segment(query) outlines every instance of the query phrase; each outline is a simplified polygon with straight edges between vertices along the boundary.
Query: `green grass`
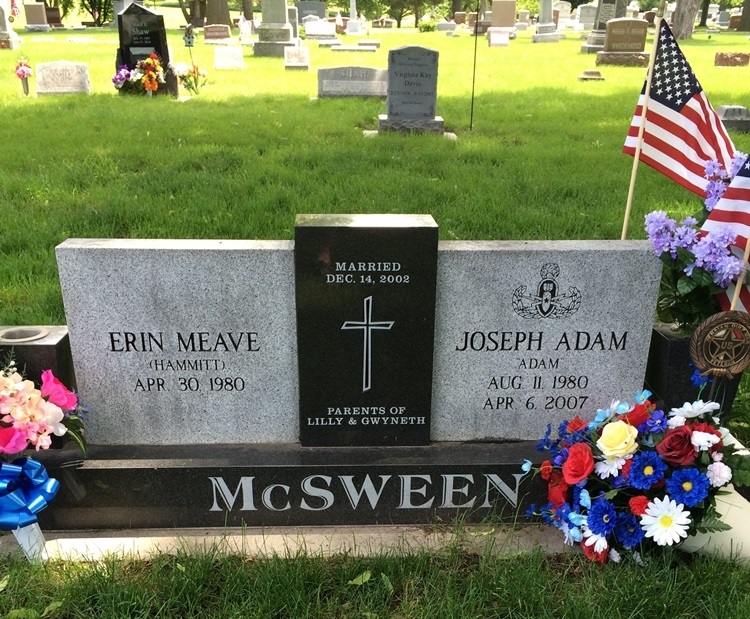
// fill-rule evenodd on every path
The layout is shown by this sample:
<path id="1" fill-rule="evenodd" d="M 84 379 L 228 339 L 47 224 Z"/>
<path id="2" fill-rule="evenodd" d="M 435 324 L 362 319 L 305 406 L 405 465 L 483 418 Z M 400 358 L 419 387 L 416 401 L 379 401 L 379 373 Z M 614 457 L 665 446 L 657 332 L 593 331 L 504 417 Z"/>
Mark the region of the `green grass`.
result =
<path id="1" fill-rule="evenodd" d="M 745 619 L 750 612 L 750 568 L 704 557 L 668 553 L 640 568 L 631 562 L 600 567 L 575 554 L 547 556 L 539 552 L 504 555 L 488 551 L 474 555 L 451 547 L 443 552 L 414 552 L 405 556 L 383 555 L 366 558 L 343 554 L 329 559 L 304 554 L 263 559 L 220 556 L 216 551 L 156 557 L 146 562 L 113 557 L 91 564 L 56 562 L 38 566 L 15 560 L 0 560 L 0 586 L 7 577 L 5 590 L 0 598 L 0 615 L 9 618 L 53 617 L 57 619 L 212 618 L 324 619 L 511 618 L 548 619 L 597 617 L 602 618 Z"/>
<path id="2" fill-rule="evenodd" d="M 5 52 L 0 59 L 0 111 L 6 121 L 0 159 L 0 200 L 6 225 L 0 240 L 0 324 L 64 323 L 53 248 L 67 237 L 194 238 L 292 238 L 294 215 L 307 212 L 429 212 L 437 219 L 442 239 L 619 239 L 632 161 L 620 151 L 645 71 L 639 68 L 601 67 L 606 82 L 581 82 L 576 77 L 594 66 L 594 56 L 579 53 L 581 41 L 572 35 L 558 44 L 533 44 L 527 31 L 507 49 L 488 48 L 483 38 L 477 49 L 476 99 L 471 107 L 473 37 L 448 38 L 439 33 L 376 33 L 384 45 L 376 54 L 341 55 L 311 43 L 312 72 L 284 72 L 281 59 L 255 58 L 246 47 L 244 71 L 212 71 L 213 48 L 198 41 L 193 57 L 210 71 L 209 84 L 199 97 L 184 101 L 116 96 L 111 83 L 117 45 L 116 30 L 24 34 L 23 52 L 33 64 L 59 59 L 88 62 L 93 95 L 85 96 L 25 98 L 12 72 L 17 55 Z M 415 42 L 440 50 L 438 112 L 458 138 L 455 143 L 436 136 L 384 136 L 364 140 L 361 129 L 374 129 L 385 106 L 381 100 L 317 99 L 317 68 L 355 64 L 385 68 L 388 49 Z M 714 104 L 750 104 L 747 68 L 713 68 L 713 53 L 746 48 L 744 35 L 726 34 L 710 39 L 700 33 L 682 46 Z M 643 239 L 642 216 L 656 207 L 687 215 L 701 207 L 698 199 L 658 173 L 641 166 L 629 236 Z M 168 32 L 173 61 L 190 59 L 177 30 Z M 737 147 L 750 151 L 750 135 L 734 134 Z"/>

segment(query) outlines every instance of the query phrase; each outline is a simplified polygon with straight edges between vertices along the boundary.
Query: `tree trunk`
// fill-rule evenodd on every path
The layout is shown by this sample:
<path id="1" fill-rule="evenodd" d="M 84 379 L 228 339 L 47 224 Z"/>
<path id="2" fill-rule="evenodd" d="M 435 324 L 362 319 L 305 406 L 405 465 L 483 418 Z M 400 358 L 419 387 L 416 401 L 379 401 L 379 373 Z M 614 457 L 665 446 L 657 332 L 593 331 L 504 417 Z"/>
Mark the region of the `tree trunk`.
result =
<path id="1" fill-rule="evenodd" d="M 230 16 L 228 4 L 228 0 L 208 0 L 206 7 L 206 25 L 221 24 L 225 24 L 231 27 L 233 26 Z"/>
<path id="2" fill-rule="evenodd" d="M 672 16 L 672 30 L 676 39 L 680 40 L 692 38 L 696 12 L 702 0 L 679 0 Z"/>
<path id="3" fill-rule="evenodd" d="M 178 0 L 179 2 L 179 6 L 183 15 L 186 24 L 190 24 L 191 22 L 190 13 L 189 11 L 185 0 Z"/>
<path id="4" fill-rule="evenodd" d="M 249 21 L 253 21 L 254 16 L 253 13 L 253 0 L 242 0 L 242 10 L 244 18 Z"/>
<path id="5" fill-rule="evenodd" d="M 463 10 L 463 0 L 452 0 L 451 17 L 452 18 L 453 18 L 456 12 L 462 12 Z"/>
<path id="6" fill-rule="evenodd" d="M 742 17 L 739 25 L 736 31 L 746 32 L 750 32 L 750 0 L 744 0 L 742 13 Z"/>
<path id="7" fill-rule="evenodd" d="M 707 20 L 709 8 L 709 4 L 712 0 L 703 0 L 700 20 L 698 25 L 701 27 L 707 27 Z"/>

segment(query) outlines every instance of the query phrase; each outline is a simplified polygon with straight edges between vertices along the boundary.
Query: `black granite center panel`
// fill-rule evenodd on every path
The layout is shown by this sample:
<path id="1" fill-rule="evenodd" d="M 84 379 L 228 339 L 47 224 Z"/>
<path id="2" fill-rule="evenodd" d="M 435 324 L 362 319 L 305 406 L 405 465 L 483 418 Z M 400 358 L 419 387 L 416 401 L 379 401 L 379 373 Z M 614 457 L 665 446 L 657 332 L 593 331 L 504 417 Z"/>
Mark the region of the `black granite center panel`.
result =
<path id="1" fill-rule="evenodd" d="M 424 445 L 429 444 L 438 230 L 432 217 L 404 215 L 299 215 L 295 235 L 295 265 L 300 387 L 300 438 L 303 446 Z"/>

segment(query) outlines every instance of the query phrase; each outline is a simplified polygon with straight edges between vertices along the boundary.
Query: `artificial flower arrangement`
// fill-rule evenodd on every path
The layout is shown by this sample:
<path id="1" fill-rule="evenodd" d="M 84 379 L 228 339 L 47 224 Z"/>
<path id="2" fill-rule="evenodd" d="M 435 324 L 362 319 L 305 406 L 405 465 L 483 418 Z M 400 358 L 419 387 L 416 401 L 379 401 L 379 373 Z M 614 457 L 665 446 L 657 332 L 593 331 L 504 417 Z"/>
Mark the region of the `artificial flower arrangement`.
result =
<path id="1" fill-rule="evenodd" d="M 85 443 L 83 422 L 85 417 L 85 409 L 80 405 L 77 395 L 64 386 L 49 369 L 41 374 L 42 385 L 38 390 L 32 381 L 24 379 L 17 370 L 14 362 L 10 361 L 4 369 L 0 371 L 0 454 L 10 455 L 17 454 L 31 447 L 37 451 L 51 447 L 53 435 L 59 437 L 66 435 L 73 439 L 85 454 Z"/>
<path id="2" fill-rule="evenodd" d="M 733 157 L 730 170 L 726 170 L 716 161 L 707 162 L 705 170 L 707 181 L 706 196 L 702 211 L 694 217 L 688 217 L 678 224 L 663 211 L 653 211 L 645 217 L 645 229 L 656 253 L 664 264 L 657 306 L 657 318 L 662 322 L 675 324 L 678 330 L 689 333 L 706 319 L 721 310 L 716 295 L 735 281 L 742 268 L 742 261 L 732 253 L 730 248 L 736 240 L 736 233 L 728 226 L 713 232 L 701 235 L 700 227 L 721 198 L 726 188 L 737 173 L 747 157 L 745 153 L 738 152 Z"/>
<path id="3" fill-rule="evenodd" d="M 133 94 L 141 94 L 145 93 L 151 95 L 158 90 L 160 84 L 166 84 L 164 72 L 161 62 L 157 54 L 153 53 L 148 56 L 150 57 L 138 61 L 136 65 L 132 70 L 125 65 L 120 66 L 112 80 L 115 87 L 122 92 Z"/>
<path id="4" fill-rule="evenodd" d="M 32 71 L 31 67 L 27 58 L 21 56 L 18 60 L 15 68 L 15 72 L 16 76 L 20 79 L 28 78 L 32 76 Z"/>
<path id="5" fill-rule="evenodd" d="M 750 458 L 736 451 L 734 440 L 715 415 L 721 406 L 717 403 L 698 400 L 666 413 L 649 401 L 650 391 L 636 393 L 634 405 L 615 400 L 608 409 L 599 410 L 592 421 L 577 417 L 561 423 L 554 438 L 551 426 L 536 448 L 549 453 L 537 472 L 547 484 L 547 505 L 531 506 L 526 516 L 538 516 L 561 531 L 567 544 L 578 544 L 589 559 L 599 562 L 619 561 L 624 552 L 632 552 L 638 561 L 646 550 L 677 545 L 696 532 L 707 533 L 727 530 L 716 507 L 716 500 L 730 482 L 739 485 L 750 485 Z M 522 467 L 526 473 L 532 468 L 527 460 Z"/>
<path id="6" fill-rule="evenodd" d="M 185 63 L 179 63 L 174 66 L 174 72 L 178 79 L 180 84 L 184 86 L 189 92 L 195 95 L 199 95 L 200 89 L 207 83 L 207 72 L 194 63 L 190 67 Z"/>

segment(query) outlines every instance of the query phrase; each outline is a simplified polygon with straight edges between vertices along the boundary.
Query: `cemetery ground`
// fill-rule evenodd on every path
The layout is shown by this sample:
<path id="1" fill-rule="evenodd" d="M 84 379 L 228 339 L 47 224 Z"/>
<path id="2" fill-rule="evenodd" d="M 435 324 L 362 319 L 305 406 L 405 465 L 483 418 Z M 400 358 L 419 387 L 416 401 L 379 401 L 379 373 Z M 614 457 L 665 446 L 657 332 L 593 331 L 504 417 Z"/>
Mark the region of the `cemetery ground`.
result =
<path id="1" fill-rule="evenodd" d="M 76 32 L 24 33 L 21 51 L 33 64 L 61 59 L 88 63 L 92 95 L 33 97 L 25 97 L 12 73 L 19 51 L 0 54 L 0 106 L 5 124 L 0 160 L 0 201 L 5 229 L 0 238 L 0 325 L 65 324 L 53 247 L 70 237 L 291 239 L 296 213 L 429 213 L 439 222 L 441 239 L 619 239 L 632 160 L 620 152 L 645 74 L 641 68 L 601 67 L 605 82 L 580 82 L 577 76 L 594 67 L 594 57 L 579 52 L 582 41 L 572 34 L 558 44 L 534 44 L 524 32 L 506 49 L 489 48 L 479 40 L 473 125 L 470 130 L 474 40 L 466 35 L 449 39 L 441 33 L 376 33 L 383 44 L 377 53 L 340 55 L 311 43 L 311 72 L 285 72 L 280 59 L 255 58 L 247 47 L 243 71 L 213 71 L 213 48 L 199 41 L 192 55 L 209 73 L 209 84 L 199 96 L 186 101 L 118 96 L 110 81 L 115 72 L 116 30 Z M 750 569 L 715 559 L 671 553 L 647 565 L 594 565 L 576 554 L 496 553 L 489 543 L 484 552 L 466 553 L 456 544 L 440 552 L 366 558 L 346 555 L 330 559 L 302 554 L 263 561 L 220 556 L 213 550 L 136 562 L 118 556 L 90 564 L 58 562 L 34 566 L 15 559 L 0 559 L 0 614 L 18 617 L 494 617 L 748 617 L 750 609 Z M 388 49 L 412 42 L 439 50 L 438 111 L 458 141 L 432 136 L 385 135 L 365 140 L 362 129 L 375 129 L 386 104 L 380 99 L 314 99 L 317 68 L 346 65 L 386 67 Z M 680 44 L 714 106 L 750 103 L 747 69 L 713 67 L 714 52 L 746 50 L 745 35 L 700 33 Z M 643 239 L 643 215 L 657 208 L 685 216 L 701 209 L 700 200 L 662 175 L 641 166 L 628 238 Z M 168 32 L 173 62 L 190 61 L 178 30 Z M 731 132 L 738 150 L 750 151 L 750 135 Z"/>

